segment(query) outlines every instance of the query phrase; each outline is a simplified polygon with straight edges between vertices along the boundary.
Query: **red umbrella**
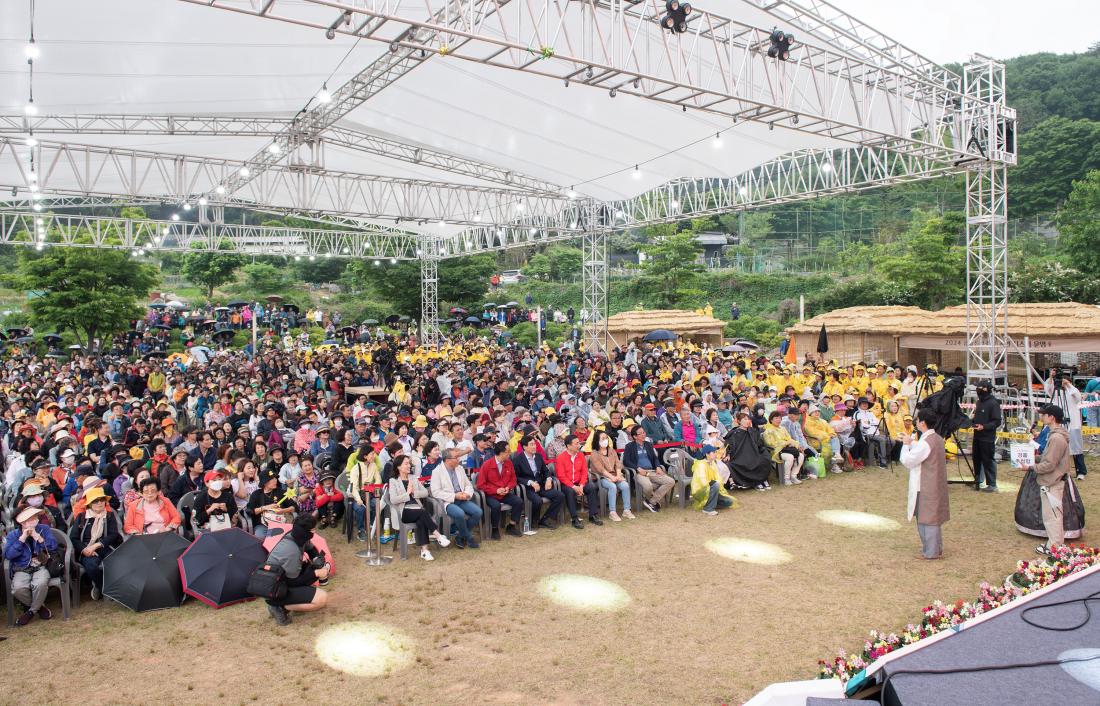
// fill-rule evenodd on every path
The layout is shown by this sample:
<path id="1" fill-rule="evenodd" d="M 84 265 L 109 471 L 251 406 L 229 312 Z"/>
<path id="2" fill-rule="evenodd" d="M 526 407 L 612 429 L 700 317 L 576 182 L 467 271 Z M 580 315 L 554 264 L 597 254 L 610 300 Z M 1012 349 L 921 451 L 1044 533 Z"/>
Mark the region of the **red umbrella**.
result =
<path id="1" fill-rule="evenodd" d="M 284 533 L 288 532 L 292 529 L 289 523 L 268 523 L 269 535 L 263 542 L 264 548 L 269 552 L 283 537 Z M 335 575 L 335 565 L 334 558 L 326 540 L 320 533 L 315 532 L 312 541 L 313 545 L 324 554 L 330 567 L 330 577 Z"/>

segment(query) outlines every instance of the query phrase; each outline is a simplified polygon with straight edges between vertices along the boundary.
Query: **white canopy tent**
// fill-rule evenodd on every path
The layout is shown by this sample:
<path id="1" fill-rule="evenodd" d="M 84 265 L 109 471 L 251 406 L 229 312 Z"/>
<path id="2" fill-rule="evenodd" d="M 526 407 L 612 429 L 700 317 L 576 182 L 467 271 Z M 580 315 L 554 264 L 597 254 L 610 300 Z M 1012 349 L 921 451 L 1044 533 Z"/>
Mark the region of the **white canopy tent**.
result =
<path id="1" fill-rule="evenodd" d="M 415 258 L 423 262 L 426 336 L 435 337 L 435 266 L 440 257 L 583 236 L 587 308 L 603 312 L 608 231 L 974 169 L 996 172 L 1015 160 L 1012 111 L 1003 106 L 1003 68 L 983 58 L 959 77 L 820 0 L 724 0 L 695 10 L 683 35 L 661 28 L 666 3 L 653 0 L 491 0 L 105 0 L 95 3 L 15 0 L 0 5 L 0 67 L 6 86 L 0 107 L 0 192 L 8 210 L 0 214 L 0 242 L 34 242 L 35 220 L 52 211 L 45 231 L 91 230 L 96 246 L 122 231 L 126 247 L 232 249 L 304 255 Z M 114 201 L 178 203 L 180 220 L 165 223 L 58 217 L 66 206 Z M 326 230 L 241 228 L 220 222 L 221 204 L 296 214 L 327 223 Z M 788 62 L 767 56 L 774 26 L 796 36 Z M 38 56 L 30 73 L 24 53 L 32 22 Z M 34 115 L 24 113 L 33 88 Z"/>

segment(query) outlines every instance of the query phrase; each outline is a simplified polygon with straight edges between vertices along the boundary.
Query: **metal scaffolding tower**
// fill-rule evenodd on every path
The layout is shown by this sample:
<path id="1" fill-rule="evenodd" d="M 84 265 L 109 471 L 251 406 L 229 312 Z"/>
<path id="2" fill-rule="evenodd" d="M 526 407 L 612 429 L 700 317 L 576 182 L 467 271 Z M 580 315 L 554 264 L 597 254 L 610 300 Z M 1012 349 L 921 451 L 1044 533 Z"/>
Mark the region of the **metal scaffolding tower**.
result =
<path id="1" fill-rule="evenodd" d="M 440 256 L 440 250 L 438 238 L 433 236 L 425 236 L 421 241 L 419 249 L 419 257 L 421 273 L 421 342 L 425 345 L 436 347 L 439 343 L 441 336 L 439 324 L 438 279 L 438 267 Z"/>
<path id="2" fill-rule="evenodd" d="M 599 227 L 599 217 L 602 210 L 598 204 L 590 203 L 585 211 L 585 227 L 582 239 L 582 284 L 583 291 L 582 316 L 586 315 L 583 328 L 583 338 L 586 350 L 593 352 L 606 352 L 608 340 L 606 315 L 607 307 L 608 263 L 608 230 Z"/>

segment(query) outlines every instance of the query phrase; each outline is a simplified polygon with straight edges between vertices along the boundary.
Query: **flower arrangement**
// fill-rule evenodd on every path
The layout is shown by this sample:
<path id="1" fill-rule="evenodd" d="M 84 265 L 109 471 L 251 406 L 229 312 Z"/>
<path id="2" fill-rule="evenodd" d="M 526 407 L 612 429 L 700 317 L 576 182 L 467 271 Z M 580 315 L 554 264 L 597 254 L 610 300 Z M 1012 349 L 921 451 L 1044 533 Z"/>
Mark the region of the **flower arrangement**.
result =
<path id="1" fill-rule="evenodd" d="M 923 617 L 918 624 L 909 623 L 900 634 L 871 630 L 859 653 L 849 655 L 842 650 L 831 660 L 819 660 L 819 678 L 848 680 L 875 660 L 900 648 L 940 632 L 955 629 L 964 622 L 1068 576 L 1100 563 L 1100 549 L 1081 545 L 1067 545 L 1053 550 L 1045 559 L 1019 560 L 1013 573 L 998 586 L 982 581 L 977 599 L 971 602 L 960 600 L 953 603 L 944 603 L 938 600 L 923 609 Z"/>

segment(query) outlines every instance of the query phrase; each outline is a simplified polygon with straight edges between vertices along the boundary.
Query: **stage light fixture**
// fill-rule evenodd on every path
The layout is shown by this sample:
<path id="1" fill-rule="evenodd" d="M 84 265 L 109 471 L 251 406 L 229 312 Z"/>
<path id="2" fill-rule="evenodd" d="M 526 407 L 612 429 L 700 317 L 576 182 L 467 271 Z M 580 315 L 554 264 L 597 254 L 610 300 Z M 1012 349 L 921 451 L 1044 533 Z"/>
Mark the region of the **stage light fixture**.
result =
<path id="1" fill-rule="evenodd" d="M 529 235 L 533 236 L 537 234 L 537 229 L 533 227 L 529 229 Z"/>
<path id="2" fill-rule="evenodd" d="M 248 167 L 244 166 L 242 166 L 239 170 L 239 175 L 242 177 L 247 177 L 250 175 L 250 171 Z"/>
<path id="3" fill-rule="evenodd" d="M 301 256 L 295 254 L 294 259 L 297 262 L 301 261 Z"/>
<path id="4" fill-rule="evenodd" d="M 826 162 L 820 166 L 820 170 L 824 173 L 829 173 L 833 171 L 833 167 L 832 167 L 831 163 Z"/>
<path id="5" fill-rule="evenodd" d="M 376 266 L 380 266 L 381 262 L 380 260 L 376 259 L 372 263 Z"/>
<path id="6" fill-rule="evenodd" d="M 609 96 L 614 99 L 617 95 L 617 89 L 612 87 L 609 91 Z"/>
<path id="7" fill-rule="evenodd" d="M 665 0 L 666 13 L 661 20 L 661 26 L 670 31 L 676 33 L 683 33 L 687 31 L 688 16 L 692 13 L 692 6 L 688 3 L 684 3 L 677 0 Z"/>
<path id="8" fill-rule="evenodd" d="M 525 207 L 525 204 L 521 202 L 517 202 L 516 205 L 516 210 L 521 211 L 523 211 Z"/>
<path id="9" fill-rule="evenodd" d="M 740 186 L 738 190 L 739 195 L 743 196 L 747 195 L 748 191 L 747 187 L 743 186 Z"/>
<path id="10" fill-rule="evenodd" d="M 25 115 L 30 116 L 34 116 L 38 114 L 38 108 L 34 103 L 32 98 L 24 105 L 24 111 Z"/>
<path id="11" fill-rule="evenodd" d="M 316 257 L 314 257 L 316 256 L 311 254 L 309 257 L 309 261 L 315 261 Z"/>
<path id="12" fill-rule="evenodd" d="M 39 203 L 35 203 L 32 207 L 35 212 L 41 212 L 43 208 L 41 204 Z"/>
<path id="13" fill-rule="evenodd" d="M 32 183 L 37 182 L 38 178 L 37 173 L 33 171 L 30 171 L 28 175 L 28 181 Z"/>
<path id="14" fill-rule="evenodd" d="M 677 200 L 672 200 L 670 203 L 670 207 L 673 209 L 678 209 L 680 206 L 680 202 Z"/>
<path id="15" fill-rule="evenodd" d="M 24 144 L 29 147 L 34 147 L 38 145 L 38 140 L 34 137 L 32 133 L 27 136 L 24 140 Z"/>
<path id="16" fill-rule="evenodd" d="M 222 185 L 220 184 L 215 187 L 215 192 L 220 195 L 224 195 L 226 192 L 226 188 Z"/>
<path id="17" fill-rule="evenodd" d="M 723 145 L 723 141 L 722 141 L 720 133 L 716 133 L 715 138 L 712 146 L 716 149 L 721 149 Z"/>
<path id="18" fill-rule="evenodd" d="M 268 152 L 274 155 L 280 154 L 282 147 L 276 142 L 272 142 L 268 147 Z"/>
<path id="19" fill-rule="evenodd" d="M 175 213 L 171 214 L 171 220 L 174 221 L 178 222 L 180 219 L 180 217 L 178 213 Z"/>
<path id="20" fill-rule="evenodd" d="M 37 192 L 39 189 L 39 185 L 38 187 L 37 183 L 31 182 L 28 187 L 32 194 Z"/>
<path id="21" fill-rule="evenodd" d="M 166 226 L 162 228 L 162 234 L 166 236 L 167 235 L 169 234 L 170 230 L 167 226 Z"/>
<path id="22" fill-rule="evenodd" d="M 198 205 L 200 206 L 204 206 L 208 205 L 208 199 L 204 197 L 200 197 L 198 200 Z"/>
<path id="23" fill-rule="evenodd" d="M 575 192 L 571 187 L 567 194 L 568 198 L 571 199 L 575 199 L 577 196 L 577 192 Z"/>
<path id="24" fill-rule="evenodd" d="M 182 205 L 183 210 L 187 211 L 191 210 L 191 206 L 189 202 L 184 202 Z"/>
<path id="25" fill-rule="evenodd" d="M 44 224 L 44 219 L 40 218 L 39 218 L 37 219 L 36 220 L 36 224 L 40 226 Z"/>
<path id="26" fill-rule="evenodd" d="M 632 177 L 635 179 L 640 179 L 642 175 L 638 165 L 636 165 L 632 173 Z"/>
<path id="27" fill-rule="evenodd" d="M 397 264 L 397 259 L 395 258 L 391 258 L 390 260 L 390 264 L 393 265 Z"/>
<path id="28" fill-rule="evenodd" d="M 32 38 L 25 47 L 24 50 L 25 55 L 29 62 L 33 62 L 34 60 L 39 58 L 41 54 L 40 49 L 33 38 Z"/>
<path id="29" fill-rule="evenodd" d="M 791 45 L 794 41 L 793 34 L 783 32 L 775 27 L 769 36 L 770 44 L 767 54 L 770 58 L 774 58 L 781 61 L 785 61 L 789 59 Z"/>
<path id="30" fill-rule="evenodd" d="M 332 101 L 332 97 L 331 93 L 327 90 L 327 83 L 322 85 L 322 89 L 317 93 L 316 98 L 319 103 L 323 104 L 327 104 Z"/>
<path id="31" fill-rule="evenodd" d="M 335 37 L 335 30 L 332 28 L 328 28 L 325 33 L 325 38 L 332 41 Z"/>

